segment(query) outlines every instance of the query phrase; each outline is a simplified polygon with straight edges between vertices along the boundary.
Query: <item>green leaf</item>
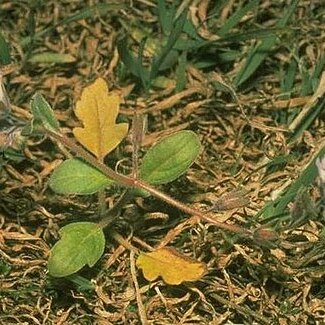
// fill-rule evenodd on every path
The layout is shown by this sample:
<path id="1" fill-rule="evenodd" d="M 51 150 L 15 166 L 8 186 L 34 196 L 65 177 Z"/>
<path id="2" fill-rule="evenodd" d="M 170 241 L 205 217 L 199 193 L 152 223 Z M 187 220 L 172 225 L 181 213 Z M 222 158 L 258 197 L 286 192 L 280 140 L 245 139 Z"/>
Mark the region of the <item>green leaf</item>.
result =
<path id="1" fill-rule="evenodd" d="M 80 159 L 73 158 L 63 162 L 51 175 L 49 184 L 53 191 L 60 194 L 74 194 L 85 195 L 92 194 L 106 187 L 107 187 L 114 182 L 98 170 Z"/>
<path id="2" fill-rule="evenodd" d="M 33 117 L 33 125 L 34 127 L 40 124 L 41 125 L 46 129 L 56 132 L 59 131 L 59 124 L 54 115 L 54 113 L 51 107 L 48 103 L 44 98 L 43 96 L 38 93 L 36 93 L 33 97 L 31 102 L 31 106 Z"/>
<path id="3" fill-rule="evenodd" d="M 11 63 L 10 53 L 10 49 L 9 45 L 6 41 L 1 32 L 0 33 L 0 64 L 3 65 L 7 65 Z"/>
<path id="4" fill-rule="evenodd" d="M 71 63 L 76 61 L 76 60 L 73 56 L 69 54 L 60 53 L 46 52 L 42 52 L 44 53 L 39 53 L 31 56 L 28 60 L 29 62 L 34 63 Z"/>
<path id="5" fill-rule="evenodd" d="M 197 157 L 200 152 L 200 148 L 201 148 L 199 140 L 196 134 L 191 131 L 185 130 L 176 133 L 161 140 L 148 151 L 144 157 L 140 169 L 140 179 L 147 181 L 152 184 L 163 184 L 172 181 L 177 178 L 188 169 Z"/>
<path id="6" fill-rule="evenodd" d="M 76 272 L 87 264 L 90 268 L 97 262 L 104 252 L 105 244 L 105 238 L 102 229 L 97 224 L 89 222 L 79 222 L 70 224 L 61 228 L 59 232 L 62 238 L 52 247 L 48 263 L 49 274 L 54 277 L 64 277 L 72 274 Z"/>

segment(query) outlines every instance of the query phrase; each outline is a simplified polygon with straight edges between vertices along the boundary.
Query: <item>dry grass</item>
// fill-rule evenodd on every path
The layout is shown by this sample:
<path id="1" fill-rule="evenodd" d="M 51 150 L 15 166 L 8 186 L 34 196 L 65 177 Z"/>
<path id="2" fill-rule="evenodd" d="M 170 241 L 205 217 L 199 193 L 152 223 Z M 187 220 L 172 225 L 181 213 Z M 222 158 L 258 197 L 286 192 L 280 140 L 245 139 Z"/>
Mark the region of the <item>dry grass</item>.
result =
<path id="1" fill-rule="evenodd" d="M 160 280 L 149 284 L 138 271 L 137 279 L 148 324 L 325 324 L 324 214 L 320 202 L 319 184 L 311 179 L 277 215 L 263 209 L 284 188 L 288 188 L 324 146 L 323 89 L 318 89 L 320 97 L 310 101 L 317 88 L 324 65 L 325 23 L 322 1 L 300 1 L 287 25 L 276 30 L 276 40 L 255 72 L 246 80 L 241 82 L 238 77 L 254 44 L 264 41 L 245 38 L 189 50 L 183 75 L 174 67 L 161 72 L 148 94 L 141 91 L 141 84 L 118 59 L 117 41 L 127 35 L 128 48 L 137 51 L 139 36 L 148 34 L 148 45 L 159 46 L 152 41 L 160 35 L 155 1 L 116 2 L 121 7 L 105 13 L 98 9 L 90 13 L 90 17 L 63 23 L 65 19 L 90 6 L 93 1 L 4 1 L 0 5 L 0 24 L 3 35 L 11 47 L 13 60 L 18 67 L 5 79 L 15 118 L 26 122 L 30 117 L 29 101 L 36 91 L 41 91 L 55 109 L 56 115 L 67 132 L 77 124 L 72 108 L 83 87 L 99 76 L 104 77 L 113 88 L 122 90 L 126 97 L 122 112 L 125 118 L 131 119 L 134 108 L 148 116 L 148 131 L 141 146 L 144 150 L 162 136 L 184 128 L 193 130 L 199 135 L 204 149 L 199 159 L 186 175 L 163 188 L 172 196 L 205 209 L 208 202 L 226 192 L 242 188 L 250 199 L 249 207 L 215 215 L 219 220 L 252 228 L 262 223 L 277 231 L 279 238 L 275 243 L 258 242 L 222 231 L 183 214 L 152 198 L 130 203 L 124 210 L 115 226 L 116 230 L 136 246 L 144 249 L 168 243 L 184 253 L 207 263 L 209 272 L 200 281 L 177 286 L 166 285 Z M 50 248 L 58 238 L 58 229 L 70 221 L 96 219 L 96 196 L 65 197 L 54 194 L 47 186 L 49 174 L 68 154 L 46 138 L 28 139 L 24 161 L 4 160 L 1 170 L 0 219 L 0 324 L 140 324 L 137 297 L 134 290 L 134 274 L 130 268 L 130 254 L 123 246 L 108 238 L 106 252 L 93 269 L 84 270 L 72 279 L 53 279 L 47 276 L 46 264 Z M 211 40 L 240 5 L 241 1 L 226 1 L 215 9 L 212 1 L 193 2 L 188 18 L 204 37 Z M 274 27 L 290 5 L 283 2 L 262 1 L 240 19 L 231 30 L 222 32 L 242 33 Z M 49 63 L 31 62 L 35 54 L 46 52 L 70 54 L 75 60 L 65 63 Z M 306 104 L 308 113 L 319 110 L 316 116 L 304 115 L 302 128 L 292 128 L 292 122 Z M 122 149 L 115 152 L 110 162 L 121 161 L 124 152 L 131 154 L 128 140 Z M 107 192 L 109 205 L 117 199 L 120 193 L 116 188 Z M 149 62 L 150 46 L 145 51 L 145 63 Z M 38 33 L 47 28 L 48 32 L 38 37 Z M 185 87 L 176 90 L 183 79 Z M 30 42 L 25 38 L 29 35 L 33 36 Z"/>

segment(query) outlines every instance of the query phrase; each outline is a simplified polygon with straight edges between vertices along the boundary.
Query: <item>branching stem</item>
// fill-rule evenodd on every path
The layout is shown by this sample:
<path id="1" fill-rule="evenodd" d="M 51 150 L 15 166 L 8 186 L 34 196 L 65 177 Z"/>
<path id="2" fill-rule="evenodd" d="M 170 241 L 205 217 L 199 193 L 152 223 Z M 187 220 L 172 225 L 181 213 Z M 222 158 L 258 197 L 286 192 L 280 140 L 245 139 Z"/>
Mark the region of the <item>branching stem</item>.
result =
<path id="1" fill-rule="evenodd" d="M 64 135 L 45 129 L 45 133 L 56 141 L 60 142 L 95 168 L 99 170 L 109 178 L 115 181 L 119 184 L 131 188 L 139 188 L 148 192 L 155 197 L 165 202 L 190 215 L 197 215 L 201 219 L 214 225 L 221 229 L 227 230 L 236 233 L 252 236 L 253 234 L 251 231 L 239 226 L 223 223 L 218 221 L 213 218 L 208 216 L 203 212 L 196 209 L 192 208 L 177 200 L 160 191 L 148 184 L 138 179 L 119 174 L 109 167 L 99 161 L 92 155 L 72 139 Z"/>

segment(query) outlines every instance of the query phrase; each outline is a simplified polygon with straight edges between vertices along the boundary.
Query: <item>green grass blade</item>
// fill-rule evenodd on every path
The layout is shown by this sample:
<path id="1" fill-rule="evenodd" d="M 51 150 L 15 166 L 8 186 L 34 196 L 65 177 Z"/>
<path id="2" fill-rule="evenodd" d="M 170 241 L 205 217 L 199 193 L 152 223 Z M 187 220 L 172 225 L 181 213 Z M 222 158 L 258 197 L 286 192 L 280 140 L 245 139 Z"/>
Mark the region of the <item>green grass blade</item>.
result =
<path id="1" fill-rule="evenodd" d="M 293 133 L 290 137 L 287 143 L 291 143 L 298 139 L 302 134 L 305 130 L 307 130 L 312 123 L 315 119 L 318 116 L 324 111 L 325 107 L 325 97 L 322 98 L 322 99 L 316 107 L 311 106 L 307 113 L 302 120 L 301 123 L 298 124 Z"/>
<path id="2" fill-rule="evenodd" d="M 208 47 L 215 46 L 222 48 L 225 44 L 231 43 L 235 43 L 255 39 L 268 39 L 272 36 L 276 37 L 278 34 L 286 32 L 286 28 L 269 28 L 269 29 L 246 31 L 247 32 L 236 32 L 227 34 L 219 39 L 211 41 L 209 40 L 190 40 L 192 39 L 187 40 L 179 39 L 175 45 L 174 48 L 178 50 L 182 50 L 191 51 L 199 49 L 206 46 Z"/>
<path id="3" fill-rule="evenodd" d="M 313 183 L 315 179 L 318 174 L 317 168 L 315 163 L 317 158 L 325 156 L 325 141 L 318 152 L 296 180 L 291 183 L 274 201 L 268 203 L 258 212 L 257 217 L 263 216 L 263 219 L 279 216 L 285 213 L 287 206 L 290 202 L 294 200 L 298 193 L 298 191 L 309 186 Z"/>
<path id="4" fill-rule="evenodd" d="M 319 82 L 316 90 L 309 100 L 295 118 L 290 124 L 288 128 L 292 133 L 290 138 L 289 143 L 294 141 L 301 135 L 303 131 L 307 129 L 315 118 L 324 110 L 325 106 L 325 72 L 323 72 Z"/>
<path id="5" fill-rule="evenodd" d="M 204 39 L 198 34 L 198 30 L 196 26 L 194 26 L 193 22 L 189 20 L 186 20 L 184 25 L 183 32 L 188 35 L 189 39 L 193 39 L 198 41 L 202 41 Z"/>
<path id="6" fill-rule="evenodd" d="M 325 55 L 323 55 L 317 62 L 315 65 L 313 72 L 310 75 L 309 70 L 305 65 L 304 65 L 302 73 L 302 79 L 303 79 L 302 83 L 301 96 L 305 96 L 308 95 L 314 91 L 315 91 L 318 86 L 322 72 L 324 71 L 325 63 Z"/>
<path id="7" fill-rule="evenodd" d="M 184 11 L 180 16 L 175 22 L 175 24 L 173 29 L 170 34 L 166 45 L 158 56 L 153 59 L 150 75 L 150 80 L 153 80 L 158 74 L 159 70 L 161 66 L 164 62 L 169 53 L 171 52 L 175 44 L 183 31 L 183 28 L 187 18 L 186 15 L 188 14 Z"/>
<path id="8" fill-rule="evenodd" d="M 173 26 L 173 22 L 176 12 L 175 6 L 168 10 L 166 6 L 166 1 L 164 0 L 158 0 L 158 4 L 157 11 L 159 22 L 162 29 L 164 35 L 169 35 L 171 31 Z"/>
<path id="9" fill-rule="evenodd" d="M 300 95 L 302 96 L 306 96 L 312 93 L 312 83 L 311 85 L 310 78 L 311 78 L 307 67 L 306 64 L 303 59 L 301 59 L 302 63 L 299 65 L 301 66 L 300 70 L 300 75 L 302 80 L 301 85 Z"/>
<path id="10" fill-rule="evenodd" d="M 276 36 L 271 36 L 252 48 L 251 49 L 247 57 L 246 62 L 243 67 L 239 72 L 235 79 L 234 84 L 237 87 L 244 83 L 249 77 L 251 77 L 265 59 L 269 52 L 276 42 Z M 286 12 L 285 16 L 283 17 L 277 22 L 276 27 L 280 28 L 284 28 L 294 12 L 300 0 L 293 0 L 290 5 Z"/>
<path id="11" fill-rule="evenodd" d="M 109 4 L 101 3 L 93 6 L 84 8 L 79 11 L 71 16 L 66 18 L 62 20 L 58 23 L 35 33 L 32 37 L 30 36 L 25 37 L 20 41 L 20 45 L 24 48 L 28 46 L 32 41 L 39 39 L 43 37 L 49 33 L 55 30 L 58 26 L 62 26 L 70 23 L 76 21 L 84 19 L 91 18 L 98 14 L 100 15 L 104 15 L 109 12 L 119 10 L 124 8 L 126 6 L 119 4 L 120 5 L 113 4 Z"/>
<path id="12" fill-rule="evenodd" d="M 239 6 L 235 13 L 230 16 L 224 24 L 218 31 L 217 34 L 222 37 L 224 37 L 232 28 L 238 24 L 243 17 L 244 16 L 250 11 L 251 11 L 257 7 L 259 2 L 258 0 L 251 0 L 247 5 L 243 7 Z"/>
<path id="13" fill-rule="evenodd" d="M 135 58 L 133 54 L 129 51 L 127 47 L 127 43 L 126 39 L 124 39 L 119 42 L 118 43 L 118 52 L 122 61 L 131 73 L 135 76 L 139 78 L 140 78 L 140 69 L 138 60 Z"/>
<path id="14" fill-rule="evenodd" d="M 311 81 L 313 90 L 315 90 L 317 87 L 319 83 L 320 78 L 322 73 L 325 69 L 325 53 L 316 63 L 313 74 L 311 78 Z"/>
<path id="15" fill-rule="evenodd" d="M 142 81 L 143 87 L 147 90 L 149 86 L 149 72 L 143 65 L 143 54 L 145 43 L 145 38 L 140 44 L 139 49 L 138 58 L 134 57 L 134 55 L 129 51 L 127 47 L 127 43 L 126 39 L 124 39 L 117 43 L 118 52 L 121 60 L 130 72 L 136 77 Z"/>
<path id="16" fill-rule="evenodd" d="M 5 39 L 3 35 L 0 30 L 0 64 L 3 65 L 7 65 L 11 63 L 10 52 L 10 47 L 6 40 Z"/>
<path id="17" fill-rule="evenodd" d="M 137 67 L 140 79 L 141 79 L 143 86 L 146 91 L 148 91 L 150 87 L 149 73 L 147 69 L 144 67 L 143 62 L 144 53 L 146 41 L 148 39 L 144 38 L 140 43 L 139 48 L 137 62 Z"/>
<path id="18" fill-rule="evenodd" d="M 289 93 L 293 90 L 295 82 L 296 74 L 297 74 L 298 66 L 297 62 L 293 56 L 286 71 L 282 72 L 283 76 L 280 77 L 281 89 L 280 93 L 282 93 L 286 95 L 280 97 L 283 99 L 287 99 L 291 97 Z"/>
<path id="19" fill-rule="evenodd" d="M 177 93 L 184 89 L 186 85 L 186 77 L 187 57 L 187 52 L 184 51 L 179 57 L 177 69 L 176 67 L 176 87 L 175 92 Z"/>

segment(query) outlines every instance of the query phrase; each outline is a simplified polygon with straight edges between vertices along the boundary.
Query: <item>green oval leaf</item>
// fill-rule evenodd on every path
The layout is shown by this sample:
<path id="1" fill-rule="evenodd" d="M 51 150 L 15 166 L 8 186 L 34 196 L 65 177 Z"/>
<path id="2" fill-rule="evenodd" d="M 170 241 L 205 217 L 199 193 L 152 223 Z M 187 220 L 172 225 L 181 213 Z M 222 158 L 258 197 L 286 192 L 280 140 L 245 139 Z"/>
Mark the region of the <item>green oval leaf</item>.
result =
<path id="1" fill-rule="evenodd" d="M 54 115 L 54 113 L 51 107 L 41 94 L 37 93 L 33 96 L 31 103 L 31 107 L 33 116 L 33 127 L 37 127 L 37 125 L 41 125 L 45 128 L 52 131 L 56 132 L 59 131 L 59 124 Z"/>
<path id="2" fill-rule="evenodd" d="M 28 59 L 29 62 L 34 63 L 71 63 L 76 61 L 76 60 L 72 55 L 68 54 L 59 53 L 47 52 L 43 52 L 45 53 L 41 53 L 33 55 Z"/>
<path id="3" fill-rule="evenodd" d="M 49 275 L 56 277 L 62 277 L 70 275 L 76 272 L 87 264 L 90 268 L 97 262 L 104 252 L 105 244 L 105 238 L 102 229 L 97 224 L 89 222 L 79 222 L 70 224 L 60 229 L 61 239 L 52 247 L 48 263 Z"/>
<path id="4" fill-rule="evenodd" d="M 201 148 L 199 140 L 196 134 L 191 131 L 185 130 L 176 133 L 161 140 L 146 153 L 143 159 L 139 174 L 141 179 L 147 181 L 152 184 L 163 184 L 175 180 L 188 169 L 197 157 Z"/>
<path id="5" fill-rule="evenodd" d="M 54 171 L 51 175 L 49 185 L 54 192 L 61 194 L 73 194 L 86 195 L 95 193 L 100 190 L 110 185 L 114 182 L 111 180 L 97 169 L 91 166 L 85 162 L 81 160 L 76 158 L 72 158 L 65 161 L 58 167 Z"/>

